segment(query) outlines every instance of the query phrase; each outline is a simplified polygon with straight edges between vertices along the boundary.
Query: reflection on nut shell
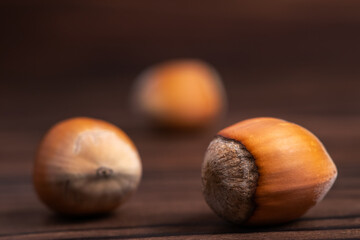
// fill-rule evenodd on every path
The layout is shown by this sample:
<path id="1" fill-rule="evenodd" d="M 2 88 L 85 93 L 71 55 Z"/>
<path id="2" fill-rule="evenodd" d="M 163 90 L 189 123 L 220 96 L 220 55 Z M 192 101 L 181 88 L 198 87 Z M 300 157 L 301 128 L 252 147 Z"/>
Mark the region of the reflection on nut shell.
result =
<path id="1" fill-rule="evenodd" d="M 196 60 L 176 60 L 163 63 L 150 68 L 139 77 L 134 93 L 134 101 L 136 109 L 157 126 L 175 128 L 196 128 L 209 125 L 215 121 L 224 112 L 225 98 L 224 90 L 219 76 L 213 68 L 204 62 Z"/>
<path id="2" fill-rule="evenodd" d="M 39 146 L 34 167 L 34 183 L 36 191 L 39 197 L 48 207 L 57 212 L 70 215 L 85 215 L 106 213 L 116 208 L 130 196 L 136 189 L 140 181 L 142 169 L 138 152 L 129 137 L 121 130 L 112 124 L 99 120 L 88 118 L 73 118 L 57 124 L 47 132 Z"/>
<path id="3" fill-rule="evenodd" d="M 237 224 L 256 225 L 269 225 L 287 222 L 299 218 L 309 209 L 323 199 L 335 181 L 337 174 L 336 167 L 322 144 L 312 133 L 298 125 L 283 120 L 272 118 L 254 118 L 237 123 L 220 131 L 213 141 L 209 145 L 202 167 L 203 194 L 208 204 L 220 217 Z"/>

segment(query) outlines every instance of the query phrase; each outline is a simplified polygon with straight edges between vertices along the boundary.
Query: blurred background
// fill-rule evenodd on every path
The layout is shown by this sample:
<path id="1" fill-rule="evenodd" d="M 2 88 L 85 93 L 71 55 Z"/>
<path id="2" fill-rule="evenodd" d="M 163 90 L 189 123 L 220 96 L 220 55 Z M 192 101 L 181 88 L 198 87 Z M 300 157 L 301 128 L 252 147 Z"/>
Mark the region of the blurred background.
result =
<path id="1" fill-rule="evenodd" d="M 14 114 L 20 117 L 36 117 L 50 112 L 56 115 L 91 114 L 92 106 L 97 105 L 113 110 L 113 115 L 120 108 L 126 107 L 127 96 L 117 94 L 124 88 L 128 89 L 134 79 L 140 71 L 152 64 L 174 58 L 199 58 L 211 63 L 221 74 L 229 94 L 231 111 L 242 112 L 244 118 L 248 111 L 265 114 L 285 113 L 281 109 L 290 106 L 287 111 L 302 113 L 312 112 L 321 113 L 360 113 L 356 94 L 359 89 L 360 37 L 359 1 L 281 1 L 194 1 L 116 1 L 112 0 L 98 1 L 41 1 L 1 0 L 0 5 L 1 46 L 0 61 L 0 88 L 2 119 Z M 274 107 L 270 113 L 262 110 Z M 31 96 L 31 101 L 25 98 Z"/>
<path id="2" fill-rule="evenodd" d="M 323 142 L 339 168 L 339 179 L 335 186 L 358 188 L 359 153 L 360 136 L 360 1 L 311 0 L 230 1 L 102 0 L 55 0 L 51 1 L 29 0 L 0 0 L 0 177 L 1 211 L 8 219 L 0 224 L 15 232 L 31 224 L 38 226 L 44 222 L 38 209 L 44 208 L 36 198 L 31 185 L 31 173 L 33 156 L 38 143 L 47 129 L 55 123 L 66 118 L 77 116 L 86 116 L 99 118 L 112 122 L 126 131 L 137 145 L 143 158 L 145 176 L 142 185 L 156 192 L 150 185 L 162 176 L 166 179 L 170 175 L 183 180 L 185 192 L 180 198 L 175 192 L 167 193 L 176 200 L 188 197 L 197 209 L 209 211 L 201 196 L 199 175 L 204 152 L 212 136 L 220 129 L 228 125 L 250 117 L 269 116 L 281 118 L 300 124 L 315 133 Z M 175 58 L 195 58 L 204 60 L 216 68 L 222 78 L 228 96 L 228 111 L 224 121 L 204 135 L 194 137 L 162 136 L 139 126 L 139 120 L 133 114 L 129 102 L 135 80 L 141 71 L 153 64 Z M 316 211 L 317 216 L 325 215 L 335 204 L 343 206 L 341 214 L 351 214 L 351 201 L 339 203 L 336 198 Z M 169 212 L 178 210 L 190 214 L 192 210 L 174 205 L 165 205 Z M 143 198 L 135 198 L 132 209 L 141 209 Z M 176 180 L 168 180 L 169 188 L 183 186 Z M 125 212 L 124 216 L 135 221 L 147 221 Z M 154 217 L 149 201 L 145 213 Z M 138 193 L 146 195 L 146 190 Z"/>
<path id="3" fill-rule="evenodd" d="M 155 63 L 174 58 L 200 58 L 212 64 L 222 75 L 230 100 L 230 111 L 239 113 L 242 118 L 252 115 L 272 115 L 288 113 L 359 113 L 359 99 L 357 95 L 359 89 L 360 37 L 359 1 L 314 1 L 306 0 L 282 1 L 190 1 L 116 1 L 112 0 L 98 1 L 41 1 L 1 0 L 0 5 L 0 25 L 1 29 L 0 48 L 0 106 L 2 119 L 16 115 L 22 121 L 26 119 L 52 115 L 55 119 L 75 115 L 93 115 L 114 119 L 119 108 L 128 108 L 128 98 L 122 89 L 130 89 L 133 80 L 143 69 Z M 104 113 L 92 111 L 94 105 L 104 109 Z M 21 122 L 12 122 L 17 126 Z"/>
<path id="4" fill-rule="evenodd" d="M 146 68 L 156 63 L 175 58 L 195 58 L 204 60 L 214 66 L 222 77 L 228 97 L 228 113 L 225 119 L 210 135 L 225 126 L 250 117 L 265 116 L 279 117 L 304 125 L 330 144 L 329 131 L 339 134 L 332 144 L 341 144 L 340 136 L 353 137 L 351 142 L 344 144 L 346 149 L 360 145 L 360 138 L 354 138 L 354 133 L 359 132 L 360 110 L 360 13 L 360 1 L 319 1 L 301 0 L 287 1 L 283 0 L 267 1 L 136 1 L 94 0 L 79 1 L 1 0 L 0 5 L 0 134 L 4 149 L 13 149 L 21 140 L 30 143 L 24 154 L 28 160 L 43 133 L 57 121 L 74 116 L 87 116 L 99 118 L 115 123 L 126 131 L 137 131 L 139 120 L 132 113 L 129 102 L 134 80 Z M 7 161 L 16 160 L 17 155 L 2 153 Z M 203 160 L 199 150 L 199 163 Z M 31 161 L 26 161 L 27 165 L 31 167 Z M 206 148 L 207 138 L 202 149 Z"/>
<path id="5" fill-rule="evenodd" d="M 41 1 L 1 0 L 0 5 L 0 133 L 4 149 L 12 149 L 21 141 L 31 142 L 25 156 L 32 154 L 41 135 L 55 122 L 72 116 L 87 116 L 105 119 L 129 131 L 138 127 L 138 120 L 132 114 L 129 102 L 134 80 L 142 70 L 153 64 L 175 58 L 198 58 L 212 64 L 221 74 L 228 96 L 228 116 L 212 133 L 227 125 L 249 117 L 268 116 L 284 118 L 301 124 L 313 131 L 326 141 L 330 142 L 328 128 L 338 135 L 332 144 L 341 144 L 339 137 L 353 137 L 350 143 L 344 144 L 345 150 L 360 144 L 360 138 L 354 138 L 354 132 L 359 132 L 360 110 L 360 43 L 360 3 L 356 1 L 312 1 L 308 0 L 242 1 L 116 1 L 112 0 L 96 1 Z M 3 153 L 7 162 L 19 156 Z"/>

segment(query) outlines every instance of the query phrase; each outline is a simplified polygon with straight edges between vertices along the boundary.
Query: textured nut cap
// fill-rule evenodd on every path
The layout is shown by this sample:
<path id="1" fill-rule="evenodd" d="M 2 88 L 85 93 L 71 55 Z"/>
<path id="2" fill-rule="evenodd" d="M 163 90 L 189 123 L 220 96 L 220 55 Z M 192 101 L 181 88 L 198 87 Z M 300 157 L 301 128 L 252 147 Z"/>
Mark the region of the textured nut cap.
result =
<path id="1" fill-rule="evenodd" d="M 253 200 L 259 175 L 253 157 L 242 144 L 236 141 L 217 136 L 210 144 L 207 151 L 203 164 L 202 171 L 203 192 L 206 200 L 209 205 L 220 217 L 236 223 L 241 223 L 247 220 L 253 213 L 255 207 Z"/>

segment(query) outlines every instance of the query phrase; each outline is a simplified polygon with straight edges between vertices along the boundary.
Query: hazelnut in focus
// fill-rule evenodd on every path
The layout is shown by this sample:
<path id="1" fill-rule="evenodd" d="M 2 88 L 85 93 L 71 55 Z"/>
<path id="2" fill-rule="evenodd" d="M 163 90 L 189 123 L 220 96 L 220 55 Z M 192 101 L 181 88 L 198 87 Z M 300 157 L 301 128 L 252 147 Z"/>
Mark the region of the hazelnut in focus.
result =
<path id="1" fill-rule="evenodd" d="M 272 118 L 254 118 L 237 123 L 220 131 L 210 144 L 207 150 L 202 167 L 202 176 L 203 194 L 206 201 L 216 214 L 228 221 L 238 224 L 251 225 L 270 225 L 284 223 L 299 218 L 309 209 L 322 200 L 333 184 L 337 175 L 337 169 L 331 158 L 322 144 L 312 133 L 300 126 L 283 120 Z"/>
<path id="2" fill-rule="evenodd" d="M 136 87 L 134 91 L 133 100 L 136 110 L 157 126 L 168 128 L 179 128 L 184 129 L 199 128 L 210 125 L 215 122 L 224 111 L 225 105 L 225 94 L 223 86 L 219 76 L 213 68 L 204 62 L 197 60 L 173 60 L 152 67 L 140 75 Z"/>
<path id="3" fill-rule="evenodd" d="M 50 129 L 42 140 L 38 149 L 35 161 L 33 177 L 36 191 L 40 199 L 50 208 L 59 213 L 67 215 L 89 215 L 106 213 L 113 210 L 126 200 L 136 189 L 140 181 L 142 170 L 140 158 L 136 148 L 128 136 L 121 130 L 115 126 L 104 121 L 88 118 L 73 118 L 59 123 Z"/>

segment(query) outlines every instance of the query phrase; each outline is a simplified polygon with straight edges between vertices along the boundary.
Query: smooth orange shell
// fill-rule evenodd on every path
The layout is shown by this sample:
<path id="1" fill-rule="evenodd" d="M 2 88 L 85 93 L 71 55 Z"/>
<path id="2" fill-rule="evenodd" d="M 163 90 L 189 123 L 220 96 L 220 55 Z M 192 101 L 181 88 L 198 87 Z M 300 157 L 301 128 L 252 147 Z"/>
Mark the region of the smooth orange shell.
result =
<path id="1" fill-rule="evenodd" d="M 335 180 L 337 175 L 337 170 L 335 165 L 322 144 L 312 133 L 300 126 L 283 120 L 272 118 L 255 118 L 240 122 L 224 129 L 218 133 L 223 137 L 236 140 L 242 143 L 253 156 L 258 169 L 259 175 L 258 184 L 255 195 L 255 199 L 256 208 L 253 214 L 246 224 L 252 225 L 273 224 L 285 222 L 298 218 L 323 198 L 331 187 Z"/>
<path id="2" fill-rule="evenodd" d="M 124 132 L 115 126 L 107 122 L 95 119 L 81 117 L 66 120 L 57 124 L 49 130 L 42 140 L 38 149 L 35 161 L 34 170 L 34 185 L 40 199 L 48 206 L 57 212 L 74 215 L 93 214 L 102 213 L 110 211 L 117 207 L 127 196 L 121 192 L 124 188 L 121 184 L 121 178 L 102 180 L 96 179 L 96 170 L 102 167 L 108 167 L 116 174 L 126 174 L 130 176 L 135 180 L 129 185 L 127 181 L 126 190 L 130 194 L 137 186 L 140 180 L 141 174 L 141 162 L 134 144 Z M 65 183 L 68 179 L 71 183 L 74 179 L 73 188 L 75 189 L 70 195 Z"/>
<path id="3" fill-rule="evenodd" d="M 207 125 L 215 120 L 224 109 L 225 101 L 224 90 L 219 77 L 213 68 L 203 62 L 196 60 L 174 60 L 152 67 L 140 76 L 134 96 L 137 109 L 158 124 L 170 127 L 199 127 L 203 125 Z"/>

